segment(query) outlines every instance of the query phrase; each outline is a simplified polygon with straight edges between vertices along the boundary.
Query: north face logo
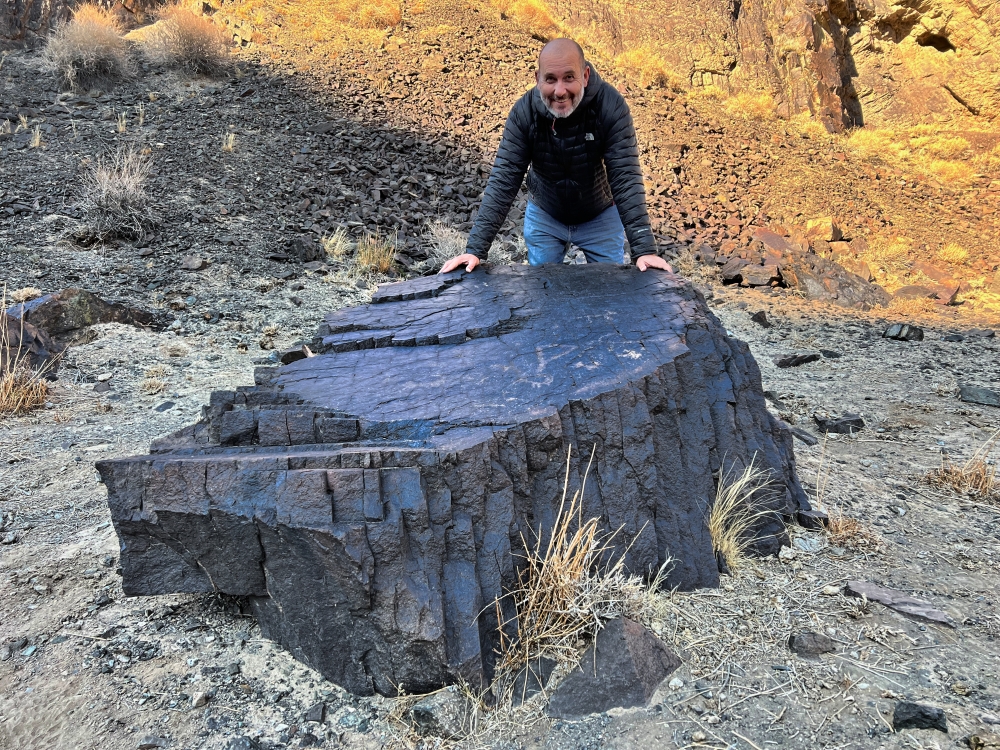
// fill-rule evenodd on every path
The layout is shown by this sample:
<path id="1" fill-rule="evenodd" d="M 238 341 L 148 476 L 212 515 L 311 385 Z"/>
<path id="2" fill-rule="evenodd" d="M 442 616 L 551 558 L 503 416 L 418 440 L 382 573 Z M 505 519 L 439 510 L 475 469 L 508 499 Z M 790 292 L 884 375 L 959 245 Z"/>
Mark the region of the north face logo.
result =
<path id="1" fill-rule="evenodd" d="M 586 133 L 585 136 L 585 140 L 588 141 L 594 141 L 595 139 L 593 134 L 591 133 Z"/>

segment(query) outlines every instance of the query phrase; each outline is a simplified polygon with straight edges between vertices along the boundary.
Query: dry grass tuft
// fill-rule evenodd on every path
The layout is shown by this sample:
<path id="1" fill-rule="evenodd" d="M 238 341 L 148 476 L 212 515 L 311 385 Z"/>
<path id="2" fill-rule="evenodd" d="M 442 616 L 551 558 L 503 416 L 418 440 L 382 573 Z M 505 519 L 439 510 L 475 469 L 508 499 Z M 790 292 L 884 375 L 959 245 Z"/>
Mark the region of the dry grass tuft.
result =
<path id="1" fill-rule="evenodd" d="M 98 85 L 102 86 L 132 76 L 133 68 L 128 57 L 126 43 L 122 36 L 120 23 L 114 15 L 95 4 L 87 3 L 78 8 L 69 22 L 59 26 L 49 38 L 44 53 L 44 66 L 55 72 L 64 84 L 71 87 L 87 89 Z"/>
<path id="2" fill-rule="evenodd" d="M 976 153 L 976 149 L 967 138 L 936 125 L 918 125 L 909 127 L 889 128 L 856 128 L 847 139 L 847 144 L 862 157 L 879 159 L 892 166 L 904 168 L 913 173 L 933 178 L 943 183 L 965 184 L 975 176 L 977 170 L 990 165 L 989 155 Z"/>
<path id="3" fill-rule="evenodd" d="M 236 135 L 233 133 L 229 133 L 224 136 L 222 148 L 222 151 L 226 153 L 231 153 L 234 151 L 236 142 Z"/>
<path id="4" fill-rule="evenodd" d="M 769 511 L 754 510 L 752 500 L 768 493 L 771 482 L 769 472 L 750 464 L 736 477 L 719 472 L 716 497 L 708 517 L 708 527 L 716 554 L 720 556 L 730 571 L 734 573 L 740 569 L 746 558 L 746 552 L 755 539 L 750 530 L 763 518 L 773 514 Z"/>
<path id="5" fill-rule="evenodd" d="M 434 220 L 425 226 L 423 236 L 427 243 L 428 260 L 426 262 L 426 270 L 439 270 L 446 261 L 466 252 L 468 235 L 445 222 Z M 518 262 L 520 258 L 527 256 L 527 249 L 523 239 L 519 237 L 511 249 L 510 244 L 497 240 L 490 246 L 487 261 L 495 265 L 507 265 Z"/>
<path id="6" fill-rule="evenodd" d="M 664 60 L 653 47 L 646 46 L 640 46 L 625 52 L 615 58 L 615 64 L 628 74 L 636 77 L 638 84 L 642 87 L 654 87 L 680 89 L 682 86 L 680 77 Z"/>
<path id="7" fill-rule="evenodd" d="M 882 547 L 883 540 L 880 534 L 868 525 L 856 519 L 847 516 L 836 510 L 829 513 L 827 528 L 828 540 L 832 545 L 863 551 L 876 551 Z"/>
<path id="8" fill-rule="evenodd" d="M 948 243 L 942 249 L 938 251 L 937 256 L 943 262 L 955 265 L 959 265 L 964 264 L 968 257 L 968 250 L 955 243 Z"/>
<path id="9" fill-rule="evenodd" d="M 28 362 L 28 352 L 22 348 L 21 343 L 23 339 L 23 321 L 6 316 L 7 296 L 6 287 L 0 297 L 0 415 L 13 415 L 25 413 L 43 406 L 48 395 L 48 384 L 44 378 L 48 368 L 44 367 L 40 370 L 31 369 Z"/>
<path id="10" fill-rule="evenodd" d="M 15 290 L 10 293 L 10 300 L 18 304 L 36 299 L 44 294 L 40 289 L 32 287 L 25 287 Z"/>
<path id="11" fill-rule="evenodd" d="M 558 29 L 558 25 L 552 14 L 551 10 L 544 0 L 494 0 L 494 4 L 501 12 L 512 16 L 525 26 L 533 31 L 543 33 Z"/>
<path id="12" fill-rule="evenodd" d="M 515 639 L 504 634 L 509 621 L 503 622 L 500 631 L 501 643 L 497 685 L 509 697 L 514 675 L 532 660 L 544 655 L 563 663 L 578 661 L 580 640 L 594 637 L 604 622 L 622 616 L 647 624 L 658 613 L 657 592 L 666 571 L 666 564 L 648 585 L 641 577 L 628 575 L 624 569 L 624 554 L 615 562 L 602 563 L 612 551 L 616 532 L 606 533 L 600 530 L 601 518 L 583 519 L 582 498 L 590 468 L 589 462 L 580 488 L 567 503 L 570 463 L 568 454 L 562 498 L 551 536 L 544 548 L 540 534 L 533 547 L 526 542 L 526 564 L 513 591 L 509 594 L 515 606 L 517 630 Z"/>
<path id="13" fill-rule="evenodd" d="M 772 120 L 776 118 L 774 97 L 767 93 L 740 93 L 726 100 L 725 108 L 728 113 L 746 120 Z"/>
<path id="14" fill-rule="evenodd" d="M 366 233 L 357 243 L 354 260 L 356 266 L 360 272 L 372 274 L 385 274 L 393 267 L 396 249 L 397 234 L 394 232 L 386 235 Z"/>
<path id="15" fill-rule="evenodd" d="M 112 155 L 98 160 L 91 168 L 87 175 L 84 191 L 83 204 L 91 229 L 99 238 L 120 237 L 134 238 L 142 236 L 155 223 L 155 214 L 145 187 L 151 167 L 150 159 L 133 148 L 122 147 Z"/>
<path id="16" fill-rule="evenodd" d="M 337 262 L 341 261 L 346 257 L 353 247 L 353 243 L 347 230 L 343 227 L 339 227 L 332 233 L 334 234 L 323 237 L 320 241 L 326 255 L 333 261 Z"/>
<path id="17" fill-rule="evenodd" d="M 988 462 L 989 456 L 1000 439 L 1000 429 L 992 437 L 976 450 L 972 456 L 961 466 L 954 465 L 944 456 L 941 467 L 929 473 L 926 478 L 929 483 L 952 488 L 957 492 L 977 495 L 988 501 L 1000 503 L 1000 483 L 997 479 L 997 467 L 995 463 Z"/>
<path id="18" fill-rule="evenodd" d="M 147 57 L 152 61 L 169 67 L 188 70 L 198 74 L 217 75 L 226 72 L 230 64 L 228 35 L 208 18 L 179 3 L 162 10 L 160 20 L 150 31 L 143 41 Z"/>

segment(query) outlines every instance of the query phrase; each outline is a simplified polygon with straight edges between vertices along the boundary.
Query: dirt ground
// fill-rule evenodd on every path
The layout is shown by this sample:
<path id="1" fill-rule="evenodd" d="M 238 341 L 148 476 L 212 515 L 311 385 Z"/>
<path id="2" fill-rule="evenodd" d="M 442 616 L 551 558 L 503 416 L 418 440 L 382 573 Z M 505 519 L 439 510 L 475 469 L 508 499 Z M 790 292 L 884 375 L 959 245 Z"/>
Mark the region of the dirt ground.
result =
<path id="1" fill-rule="evenodd" d="M 483 62 L 498 59 L 522 78 L 538 45 L 529 35 L 470 5 L 448 19 L 461 33 L 441 31 L 433 10 L 398 29 L 375 56 L 360 48 L 327 58 L 318 42 L 298 47 L 279 34 L 264 48 L 241 49 L 231 78 L 192 78 L 153 68 L 115 90 L 68 97 L 38 71 L 37 52 L 12 52 L 0 70 L 0 105 L 27 109 L 45 144 L 32 149 L 22 132 L 0 140 L 0 266 L 7 289 L 80 287 L 160 313 L 166 326 L 155 331 L 114 324 L 95 326 L 90 341 L 69 348 L 45 409 L 0 423 L 0 748 L 441 747 L 442 740 L 415 737 L 400 718 L 407 701 L 350 696 L 264 639 L 232 601 L 213 596 L 123 597 L 116 569 L 118 545 L 93 461 L 146 452 L 152 439 L 196 420 L 211 391 L 252 383 L 252 370 L 279 348 L 310 337 L 326 311 L 365 300 L 371 285 L 345 274 L 313 272 L 283 257 L 293 236 L 315 240 L 334 229 L 398 231 L 400 274 L 426 260 L 421 227 L 431 217 L 468 230 L 503 118 L 521 85 L 515 76 L 483 79 Z M 783 293 L 726 287 L 686 266 L 731 334 L 751 343 L 774 414 L 815 434 L 814 413 L 860 413 L 868 427 L 855 437 L 832 436 L 811 447 L 796 441 L 800 478 L 822 506 L 860 523 L 846 538 L 795 529 L 792 547 L 780 557 L 752 560 L 715 590 L 667 595 L 658 632 L 682 656 L 683 666 L 646 708 L 616 711 L 575 722 L 553 721 L 532 703 L 506 723 L 489 720 L 471 746 L 538 748 L 737 747 L 945 748 L 1000 733 L 1000 507 L 922 482 L 945 455 L 961 462 L 1000 429 L 1000 408 L 965 404 L 956 396 L 960 382 L 1000 389 L 1000 339 L 975 337 L 945 342 L 944 336 L 994 324 L 995 318 L 972 306 L 922 312 L 923 342 L 896 342 L 880 337 L 889 320 L 912 320 L 896 309 L 855 314 Z M 828 170 L 822 153 L 782 124 L 726 122 L 694 105 L 643 90 L 630 93 L 650 169 L 662 243 L 676 252 L 697 241 L 723 242 L 727 217 L 791 206 L 783 221 L 826 208 L 859 236 L 894 226 L 926 242 L 960 241 L 971 250 L 970 274 L 996 270 L 994 195 L 987 180 L 962 189 L 894 179 L 891 170 L 847 157 Z M 151 150 L 160 225 L 146 240 L 85 248 L 73 242 L 81 178 L 88 166 L 123 142 Z M 847 580 L 871 581 L 927 600 L 950 615 L 955 628 L 919 621 L 843 594 Z M 452 35 L 480 75 L 466 89 L 405 59 L 407 48 L 438 55 L 427 29 Z M 900 698 L 943 707 L 949 730 L 891 730 L 891 711 Z M 836 652 L 806 659 L 789 651 L 788 636 L 805 630 L 830 635 Z M 773 357 L 820 350 L 833 354 L 798 368 L 778 369 Z M 450 91 L 474 114 L 461 116 L 434 103 Z M 794 182 L 817 170 L 834 186 L 823 204 L 824 184 Z M 519 213 L 514 208 L 503 239 L 516 241 Z M 199 272 L 179 267 L 188 254 L 207 261 Z M 162 392 L 146 394 L 150 370 L 163 382 Z M 307 710 L 322 702 L 325 721 L 306 721 Z M 774 325 L 764 330 L 749 318 L 762 309 Z M 227 132 L 238 135 L 234 152 L 219 149 Z M 735 177 L 732 200 L 712 197 Z M 98 377 L 110 374 L 111 391 L 94 392 Z M 871 170 L 890 176 L 859 187 Z M 123 134 L 115 126 L 121 111 L 130 123 Z"/>

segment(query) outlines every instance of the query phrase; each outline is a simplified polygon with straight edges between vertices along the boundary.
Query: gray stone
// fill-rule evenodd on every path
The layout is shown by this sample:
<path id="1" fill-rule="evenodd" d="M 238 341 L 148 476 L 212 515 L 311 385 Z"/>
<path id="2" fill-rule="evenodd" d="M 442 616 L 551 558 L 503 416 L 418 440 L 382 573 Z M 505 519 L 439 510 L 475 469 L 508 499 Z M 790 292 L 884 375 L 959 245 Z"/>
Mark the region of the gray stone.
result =
<path id="1" fill-rule="evenodd" d="M 303 715 L 303 721 L 321 723 L 325 720 L 326 706 L 324 702 L 318 702 L 308 708 Z"/>
<path id="2" fill-rule="evenodd" d="M 45 330 L 37 327 L 28 322 L 0 311 L 0 341 L 6 346 L 0 346 L 0 372 L 7 372 L 10 368 L 8 363 L 16 363 L 44 375 L 54 375 L 58 368 L 63 347 L 53 341 Z"/>
<path id="3" fill-rule="evenodd" d="M 811 632 L 803 632 L 791 636 L 789 640 L 789 648 L 794 652 L 802 656 L 817 656 L 826 653 L 833 653 L 836 649 L 836 643 L 829 637 L 822 634 Z"/>
<path id="4" fill-rule="evenodd" d="M 868 600 L 877 602 L 892 609 L 915 618 L 954 628 L 956 624 L 952 618 L 940 609 L 934 608 L 930 602 L 907 595 L 902 592 L 882 587 L 872 583 L 861 581 L 849 581 L 844 592 L 850 596 L 863 597 Z"/>
<path id="5" fill-rule="evenodd" d="M 46 295 L 8 308 L 7 315 L 13 318 L 19 318 L 44 331 L 57 340 L 73 342 L 79 339 L 81 331 L 89 326 L 101 323 L 122 323 L 146 327 L 158 324 L 156 316 L 146 311 L 118 303 L 109 302 L 88 291 L 76 288 L 68 288 L 56 293 Z"/>
<path id="6" fill-rule="evenodd" d="M 883 338 L 904 341 L 922 341 L 924 338 L 924 332 L 921 328 L 907 324 L 901 324 L 897 323 L 889 326 L 883 333 Z"/>
<path id="7" fill-rule="evenodd" d="M 541 692 L 545 687 L 556 665 L 554 660 L 544 657 L 539 657 L 529 662 L 525 667 L 521 669 L 515 677 L 512 690 L 512 699 L 513 705 L 518 706 L 531 697 Z"/>
<path id="8" fill-rule="evenodd" d="M 823 355 L 815 353 L 802 353 L 783 356 L 774 359 L 775 365 L 780 368 L 786 368 L 797 367 L 809 363 L 820 360 Z"/>
<path id="9" fill-rule="evenodd" d="M 893 728 L 896 732 L 906 729 L 934 729 L 947 733 L 947 721 L 944 711 L 939 708 L 917 703 L 905 701 L 901 701 L 896 704 L 893 715 Z"/>
<path id="10" fill-rule="evenodd" d="M 505 594 L 516 581 L 526 540 L 548 537 L 557 512 L 570 448 L 570 491 L 580 486 L 592 447 L 597 446 L 584 500 L 586 514 L 602 518 L 604 530 L 624 528 L 615 539 L 628 571 L 643 575 L 660 567 L 668 550 L 678 560 L 665 585 L 684 589 L 718 586 L 719 573 L 704 515 L 715 494 L 714 473 L 741 469 L 754 460 L 770 473 L 775 491 L 754 501 L 773 512 L 753 530 L 757 552 L 771 554 L 788 538 L 783 525 L 810 507 L 796 477 L 791 433 L 766 408 L 757 367 L 746 344 L 729 338 L 691 284 L 674 275 L 594 264 L 577 266 L 502 266 L 382 287 L 372 304 L 328 314 L 310 358 L 255 372 L 256 385 L 213 394 L 200 422 L 155 443 L 153 455 L 98 462 L 121 549 L 122 586 L 127 595 L 215 592 L 245 597 L 263 632 L 331 680 L 356 693 L 428 692 L 460 679 L 478 687 L 491 680 L 498 627 L 493 600 L 501 597 L 503 621 L 514 618 Z M 472 396 L 456 396 L 456 382 Z"/>
<path id="11" fill-rule="evenodd" d="M 424 698 L 409 710 L 410 721 L 420 734 L 450 739 L 456 739 L 464 736 L 470 731 L 472 724 L 472 706 L 456 686 L 450 686 Z"/>
<path id="12" fill-rule="evenodd" d="M 959 395 L 961 400 L 965 402 L 989 406 L 1000 406 L 1000 392 L 983 387 L 965 384 L 959 384 Z"/>
<path id="13" fill-rule="evenodd" d="M 162 737 L 150 735 L 145 737 L 139 741 L 138 746 L 139 750 L 152 750 L 158 748 L 165 748 L 169 747 L 169 740 Z"/>
<path id="14" fill-rule="evenodd" d="M 862 430 L 865 428 L 865 423 L 862 417 L 852 414 L 847 414 L 837 417 L 829 417 L 818 415 L 814 415 L 814 419 L 821 432 L 825 433 L 846 434 L 853 434 Z"/>
<path id="15" fill-rule="evenodd" d="M 594 644 L 585 652 L 579 665 L 565 677 L 553 694 L 547 709 L 548 715 L 559 718 L 576 718 L 620 707 L 626 708 L 646 705 L 661 682 L 680 666 L 680 659 L 652 633 L 639 624 L 626 619 L 616 619 L 606 624 L 598 634 Z"/>

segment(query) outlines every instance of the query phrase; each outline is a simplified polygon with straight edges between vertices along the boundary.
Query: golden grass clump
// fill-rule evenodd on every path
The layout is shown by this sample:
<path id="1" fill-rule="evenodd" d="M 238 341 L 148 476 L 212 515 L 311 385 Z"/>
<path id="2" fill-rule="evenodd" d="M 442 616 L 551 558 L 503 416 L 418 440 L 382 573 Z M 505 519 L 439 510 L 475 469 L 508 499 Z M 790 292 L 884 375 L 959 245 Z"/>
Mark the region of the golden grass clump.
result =
<path id="1" fill-rule="evenodd" d="M 0 415 L 18 415 L 41 407 L 45 404 L 48 394 L 48 384 L 44 378 L 48 367 L 37 370 L 30 367 L 28 351 L 22 346 L 24 324 L 22 319 L 9 317 L 6 313 L 7 303 L 6 287 L 0 297 Z"/>
<path id="2" fill-rule="evenodd" d="M 615 58 L 615 64 L 625 72 L 636 77 L 638 82 L 641 87 L 681 88 L 680 78 L 663 59 L 654 48 L 647 46 L 639 46 L 623 53 Z"/>
<path id="3" fill-rule="evenodd" d="M 968 251 L 961 246 L 955 243 L 948 243 L 942 249 L 938 251 L 937 256 L 943 262 L 955 265 L 961 265 L 968 259 Z"/>
<path id="4" fill-rule="evenodd" d="M 44 294 L 40 289 L 33 287 L 25 287 L 15 290 L 10 293 L 10 300 L 18 304 L 36 299 Z"/>
<path id="5" fill-rule="evenodd" d="M 87 174 L 84 189 L 83 204 L 91 230 L 100 238 L 117 237 L 133 238 L 142 236 L 155 222 L 155 213 L 145 186 L 152 166 L 149 158 L 133 148 L 122 147 L 113 154 L 96 161 Z"/>
<path id="6" fill-rule="evenodd" d="M 70 21 L 57 27 L 46 43 L 43 59 L 46 68 L 55 72 L 62 82 L 67 86 L 86 89 L 98 85 L 102 86 L 131 76 L 133 71 L 120 23 L 112 13 L 94 4 L 87 3 L 78 7 Z"/>
<path id="7" fill-rule="evenodd" d="M 772 120 L 776 118 L 774 98 L 768 93 L 748 93 L 744 92 L 729 98 L 725 103 L 725 108 L 728 113 L 746 120 Z"/>
<path id="8" fill-rule="evenodd" d="M 945 183 L 964 184 L 974 177 L 977 170 L 987 165 L 983 154 L 978 154 L 970 141 L 964 137 L 932 125 L 916 125 L 911 127 L 889 128 L 858 128 L 852 131 L 846 140 L 849 147 L 865 158 L 877 158 L 892 166 Z"/>
<path id="9" fill-rule="evenodd" d="M 397 26 L 402 21 L 402 9 L 401 4 L 392 0 L 366 0 L 359 4 L 353 18 L 356 25 L 362 28 L 373 28 L 384 29 Z"/>
<path id="10" fill-rule="evenodd" d="M 228 69 L 230 62 L 228 49 L 230 40 L 227 33 L 206 17 L 181 4 L 175 4 L 160 12 L 160 18 L 143 40 L 146 55 L 151 61 L 174 68 L 189 70 L 197 74 L 215 75 L 223 73 Z"/>
<path id="11" fill-rule="evenodd" d="M 340 261 L 344 259 L 350 251 L 353 245 L 350 236 L 344 227 L 339 227 L 330 235 L 324 236 L 320 241 L 326 255 L 333 261 Z"/>
<path id="12" fill-rule="evenodd" d="M 386 274 L 392 267 L 395 259 L 397 236 L 394 232 L 386 236 L 376 233 L 367 233 L 357 242 L 354 262 L 359 271 L 366 273 Z"/>
<path id="13" fill-rule="evenodd" d="M 943 457 L 941 467 L 930 472 L 926 478 L 929 483 L 952 488 L 957 492 L 977 495 L 988 501 L 1000 503 L 1000 483 L 997 479 L 997 464 L 987 462 L 990 455 L 1000 439 L 1000 429 L 981 445 L 965 463 L 959 466 L 950 462 L 947 457 Z"/>
<path id="14" fill-rule="evenodd" d="M 494 4 L 501 12 L 512 16 L 525 26 L 536 32 L 545 32 L 557 29 L 558 25 L 548 5 L 542 0 L 494 0 Z"/>
<path id="15" fill-rule="evenodd" d="M 739 570 L 746 558 L 746 552 L 754 541 L 753 527 L 763 518 L 773 514 L 767 510 L 754 510 L 753 500 L 767 494 L 771 481 L 768 472 L 750 464 L 738 476 L 720 472 L 717 484 L 716 496 L 708 516 L 708 526 L 714 550 L 733 574 Z"/>
<path id="16" fill-rule="evenodd" d="M 590 467 L 589 462 L 580 487 L 567 502 L 571 458 L 568 454 L 563 492 L 552 533 L 544 546 L 540 534 L 533 546 L 525 541 L 526 563 L 510 596 L 513 601 L 517 619 L 516 638 L 506 636 L 506 626 L 512 624 L 499 616 L 500 604 L 496 603 L 501 626 L 500 658 L 497 670 L 500 691 L 512 689 L 512 677 L 529 662 L 541 656 L 547 656 L 562 662 L 575 662 L 579 657 L 579 640 L 595 636 L 605 621 L 623 616 L 641 623 L 649 623 L 657 614 L 656 594 L 668 566 L 663 566 L 650 583 L 625 571 L 623 554 L 614 562 L 603 562 L 612 551 L 616 532 L 601 532 L 601 518 L 584 519 L 582 499 Z"/>
<path id="17" fill-rule="evenodd" d="M 863 522 L 845 515 L 838 511 L 833 511 L 828 515 L 827 530 L 828 540 L 832 545 L 862 551 L 877 551 L 883 546 L 883 540 L 880 534 L 871 527 Z"/>

